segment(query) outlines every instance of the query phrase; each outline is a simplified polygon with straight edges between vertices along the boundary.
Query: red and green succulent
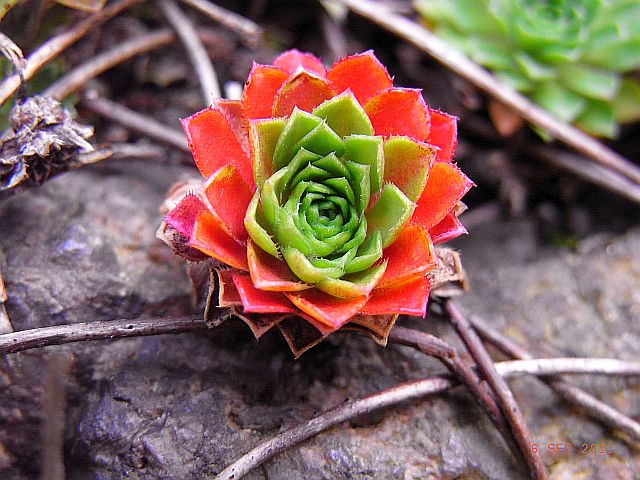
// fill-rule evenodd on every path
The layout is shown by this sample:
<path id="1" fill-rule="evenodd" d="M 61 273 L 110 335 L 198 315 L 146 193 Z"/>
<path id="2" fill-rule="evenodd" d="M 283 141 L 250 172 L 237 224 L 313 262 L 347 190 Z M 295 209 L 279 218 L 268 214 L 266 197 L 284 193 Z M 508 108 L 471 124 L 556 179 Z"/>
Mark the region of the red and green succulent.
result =
<path id="1" fill-rule="evenodd" d="M 240 101 L 223 100 L 181 121 L 196 164 L 205 181 L 200 189 L 183 197 L 165 217 L 163 239 L 169 228 L 172 248 L 187 259 L 215 258 L 219 287 L 218 306 L 235 308 L 258 336 L 272 327 L 316 332 L 312 341 L 292 346 L 291 335 L 284 334 L 296 354 L 346 324 L 363 328 L 378 337 L 402 314 L 424 316 L 429 292 L 428 272 L 436 266 L 433 246 L 466 232 L 457 218 L 459 200 L 473 184 L 452 162 L 457 130 L 455 117 L 427 107 L 419 90 L 393 87 L 393 80 L 371 51 L 341 59 L 327 70 L 314 55 L 291 50 L 277 57 L 272 65 L 254 64 Z"/>

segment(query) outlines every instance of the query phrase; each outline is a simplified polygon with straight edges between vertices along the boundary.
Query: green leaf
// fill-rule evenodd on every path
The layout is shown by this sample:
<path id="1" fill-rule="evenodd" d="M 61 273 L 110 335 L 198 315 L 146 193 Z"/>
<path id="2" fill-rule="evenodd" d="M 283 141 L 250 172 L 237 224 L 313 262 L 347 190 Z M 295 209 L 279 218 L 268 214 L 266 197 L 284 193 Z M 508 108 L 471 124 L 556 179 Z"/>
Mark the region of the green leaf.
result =
<path id="1" fill-rule="evenodd" d="M 352 185 L 356 198 L 356 206 L 358 215 L 361 215 L 368 206 L 370 198 L 370 166 L 357 163 L 351 161 L 347 161 L 346 166 L 351 175 L 352 181 Z"/>
<path id="2" fill-rule="evenodd" d="M 366 214 L 369 231 L 379 230 L 382 237 L 382 246 L 385 248 L 395 241 L 403 228 L 410 219 L 416 207 L 415 203 L 411 202 L 398 187 L 392 184 L 386 184 L 383 188 L 382 192 L 378 200 Z"/>
<path id="3" fill-rule="evenodd" d="M 428 173 L 435 159 L 435 151 L 430 145 L 419 143 L 407 137 L 390 137 L 384 144 L 385 167 L 384 174 L 384 181 L 393 183 L 412 201 L 416 202 L 420 197 L 426 184 Z"/>
<path id="4" fill-rule="evenodd" d="M 379 192 L 382 187 L 382 181 L 384 170 L 384 162 L 383 141 L 382 137 L 378 136 L 352 135 L 344 138 L 344 145 L 345 149 L 344 160 L 370 166 L 370 189 L 371 195 Z"/>
<path id="5" fill-rule="evenodd" d="M 245 215 L 244 224 L 248 234 L 251 238 L 261 249 L 277 258 L 280 256 L 276 245 L 272 240 L 271 236 L 263 225 L 265 222 L 263 213 L 259 207 L 260 192 L 256 191 L 248 207 Z"/>
<path id="6" fill-rule="evenodd" d="M 491 11 L 487 7 L 487 2 L 475 0 L 418 0 L 415 5 L 417 11 L 427 18 L 438 23 L 447 23 L 453 26 L 458 30 L 462 32 L 473 32 L 489 34 L 493 34 L 503 31 L 503 25 L 496 19 Z"/>
<path id="7" fill-rule="evenodd" d="M 327 278 L 339 278 L 344 273 L 341 269 L 335 268 L 322 268 L 314 266 L 304 254 L 295 248 L 289 247 L 283 248 L 283 255 L 287 264 L 295 275 L 301 280 L 311 284 L 315 284 Z"/>
<path id="8" fill-rule="evenodd" d="M 334 132 L 341 137 L 353 134 L 374 135 L 373 127 L 368 116 L 350 91 L 347 91 L 337 96 L 324 102 L 314 109 L 312 113 L 318 117 L 324 119 Z"/>
<path id="9" fill-rule="evenodd" d="M 253 157 L 253 171 L 254 179 L 258 188 L 261 188 L 266 180 L 274 171 L 273 160 L 273 156 L 276 144 L 285 127 L 286 122 L 282 119 L 268 119 L 264 120 L 250 120 L 250 140 L 252 145 Z"/>
<path id="10" fill-rule="evenodd" d="M 283 175 L 281 184 L 282 188 L 278 193 L 279 196 L 281 192 L 285 193 L 295 186 L 293 183 L 293 179 L 300 171 L 313 162 L 321 158 L 320 156 L 305 149 L 300 148 L 289 164 L 282 169 L 287 172 Z"/>
<path id="11" fill-rule="evenodd" d="M 304 148 L 321 156 L 325 156 L 334 153 L 338 156 L 341 156 L 344 152 L 343 140 L 323 121 L 316 127 L 303 137 L 293 148 L 294 152 L 301 148 Z"/>
<path id="12" fill-rule="evenodd" d="M 283 177 L 287 174 L 288 170 L 286 168 L 282 168 L 272 175 L 264 184 L 261 193 L 261 202 L 265 217 L 270 227 L 274 228 L 280 207 L 280 193 L 282 190 L 283 182 Z"/>
<path id="13" fill-rule="evenodd" d="M 620 90 L 613 102 L 613 111 L 616 121 L 622 123 L 628 123 L 640 120 L 640 83 L 632 79 L 624 79 L 621 84 Z"/>
<path id="14" fill-rule="evenodd" d="M 583 57 L 584 61 L 594 66 L 618 72 L 627 72 L 640 67 L 640 38 L 632 38 L 606 47 L 589 51 Z"/>
<path id="15" fill-rule="evenodd" d="M 295 108 L 288 120 L 285 127 L 276 144 L 273 156 L 273 169 L 278 170 L 287 164 L 293 159 L 299 148 L 295 148 L 296 144 L 306 135 L 323 122 L 322 120 L 304 111 Z"/>
<path id="16" fill-rule="evenodd" d="M 314 165 L 332 173 L 335 177 L 344 177 L 350 180 L 351 179 L 350 174 L 344 163 L 332 152 L 332 153 L 318 160 L 314 161 Z"/>
<path id="17" fill-rule="evenodd" d="M 614 72 L 608 72 L 601 70 L 578 65 L 566 65 L 559 70 L 559 79 L 562 84 L 576 93 L 595 99 L 610 100 L 614 98 L 620 85 L 620 79 L 618 74 Z"/>
<path id="18" fill-rule="evenodd" d="M 583 111 L 588 101 L 583 97 L 555 83 L 548 82 L 539 86 L 538 90 L 533 93 L 533 98 L 539 105 L 555 114 L 557 117 L 566 122 L 571 122 Z"/>
<path id="19" fill-rule="evenodd" d="M 348 200 L 350 204 L 355 206 L 356 203 L 355 198 L 355 194 L 349 182 L 346 178 L 342 177 L 334 177 L 326 180 L 322 183 L 332 188 L 338 194 L 342 196 Z"/>
<path id="20" fill-rule="evenodd" d="M 495 76 L 500 80 L 512 88 L 518 91 L 525 92 L 529 92 L 535 87 L 535 83 L 527 77 L 523 75 L 522 71 L 516 70 L 504 70 L 504 71 L 495 72 Z"/>
<path id="21" fill-rule="evenodd" d="M 525 76 L 530 79 L 537 81 L 554 79 L 555 75 L 555 70 L 551 67 L 541 63 L 524 52 L 519 52 L 514 55 L 514 59 L 517 64 Z"/>
<path id="22" fill-rule="evenodd" d="M 355 257 L 345 268 L 346 273 L 353 273 L 367 269 L 382 257 L 382 238 L 379 230 L 374 230 L 367 236 L 365 240 L 358 249 Z"/>
<path id="23" fill-rule="evenodd" d="M 602 137 L 613 138 L 617 136 L 619 128 L 613 114 L 613 107 L 607 103 L 594 101 L 589 104 L 585 110 L 576 120 L 576 125 L 588 132 L 594 135 Z"/>
<path id="24" fill-rule="evenodd" d="M 316 287 L 325 292 L 335 297 L 342 298 L 354 298 L 368 295 L 378 283 L 386 271 L 387 263 L 385 262 L 363 271 L 344 276 L 339 279 L 335 279 L 329 278 L 317 283 Z"/>

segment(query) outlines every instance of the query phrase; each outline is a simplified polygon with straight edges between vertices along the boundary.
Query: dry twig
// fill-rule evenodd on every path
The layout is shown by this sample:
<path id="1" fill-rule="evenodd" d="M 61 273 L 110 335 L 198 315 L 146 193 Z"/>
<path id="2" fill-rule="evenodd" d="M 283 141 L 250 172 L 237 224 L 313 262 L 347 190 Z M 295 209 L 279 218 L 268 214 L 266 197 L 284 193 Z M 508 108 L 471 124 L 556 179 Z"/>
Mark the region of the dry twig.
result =
<path id="1" fill-rule="evenodd" d="M 369 0 L 338 0 L 355 12 L 397 35 L 433 57 L 453 71 L 503 103 L 528 121 L 546 130 L 554 137 L 599 163 L 640 184 L 640 168 L 625 158 L 605 146 L 594 138 L 574 127 L 561 121 L 508 86 L 497 80 L 494 76 L 417 23 L 394 13 L 383 5 Z"/>
<path id="2" fill-rule="evenodd" d="M 121 105 L 99 96 L 94 92 L 89 92 L 82 101 L 82 105 L 97 113 L 134 131 L 145 135 L 153 139 L 185 152 L 190 152 L 185 137 L 177 130 L 166 126 L 149 117 L 131 110 Z"/>
<path id="3" fill-rule="evenodd" d="M 2 276 L 2 272 L 0 270 L 0 335 L 13 332 L 13 328 L 8 315 L 6 308 L 5 303 L 7 299 L 7 295 Z"/>
<path id="4" fill-rule="evenodd" d="M 177 4 L 174 0 L 159 0 L 160 8 L 167 19 L 176 32 L 185 47 L 193 65 L 201 85 L 204 100 L 206 106 L 211 105 L 215 99 L 221 97 L 220 86 L 214 68 L 205 48 L 199 38 L 192 24 L 185 14 L 181 11 Z"/>
<path id="5" fill-rule="evenodd" d="M 622 413 L 570 383 L 559 377 L 541 379 L 569 402 L 583 408 L 587 414 L 613 429 L 623 431 L 636 441 L 640 441 L 640 424 Z M 474 329 L 487 341 L 504 353 L 514 358 L 523 359 L 529 359 L 533 358 L 525 349 L 497 331 L 478 318 L 473 316 L 469 319 Z"/>
<path id="6" fill-rule="evenodd" d="M 105 22 L 125 9 L 139 2 L 141 0 L 119 0 L 108 7 L 88 17 L 61 34 L 53 37 L 44 43 L 27 58 L 26 65 L 23 71 L 25 80 L 29 80 L 41 67 L 56 57 L 67 48 L 99 25 Z M 6 78 L 0 85 L 0 105 L 4 103 L 19 87 L 21 83 L 19 74 L 15 74 Z"/>
<path id="7" fill-rule="evenodd" d="M 256 46 L 260 41 L 263 34 L 263 30 L 260 26 L 248 19 L 235 13 L 220 7 L 206 0 L 181 0 L 187 5 L 199 11 L 215 21 L 234 31 L 250 46 Z"/>
<path id="8" fill-rule="evenodd" d="M 131 39 L 110 50 L 97 55 L 77 68 L 73 69 L 50 85 L 43 93 L 44 96 L 49 96 L 60 100 L 84 86 L 88 80 L 139 54 L 168 45 L 175 39 L 175 35 L 170 29 L 163 29 Z"/>
<path id="9" fill-rule="evenodd" d="M 452 300 L 447 300 L 445 304 L 445 308 L 449 314 L 453 325 L 465 344 L 469 352 L 477 363 L 483 376 L 492 388 L 502 408 L 505 417 L 511 426 L 511 430 L 522 454 L 526 461 L 532 478 L 537 479 L 546 479 L 547 475 L 545 467 L 539 455 L 531 449 L 533 438 L 513 394 L 504 379 L 498 374 L 491 358 L 477 335 L 466 318 L 460 311 Z"/>
<path id="10" fill-rule="evenodd" d="M 418 381 L 404 383 L 360 399 L 343 403 L 326 411 L 314 418 L 284 431 L 262 443 L 235 461 L 216 476 L 214 480 L 236 480 L 241 478 L 253 469 L 283 451 L 329 428 L 348 420 L 370 412 L 411 400 L 442 392 L 454 385 L 452 380 L 442 377 L 433 377 Z"/>

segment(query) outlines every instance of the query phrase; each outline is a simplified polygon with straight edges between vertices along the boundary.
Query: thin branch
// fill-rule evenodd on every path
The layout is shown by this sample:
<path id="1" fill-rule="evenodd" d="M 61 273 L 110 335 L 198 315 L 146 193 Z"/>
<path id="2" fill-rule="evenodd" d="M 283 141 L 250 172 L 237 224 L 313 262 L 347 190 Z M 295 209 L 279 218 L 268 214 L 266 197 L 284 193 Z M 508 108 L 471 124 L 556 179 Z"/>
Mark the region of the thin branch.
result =
<path id="1" fill-rule="evenodd" d="M 127 319 L 111 321 L 101 321 L 39 328 L 0 335 L 0 355 L 53 345 L 58 345 L 89 340 L 102 340 L 118 338 L 176 333 L 207 329 L 206 325 L 201 315 L 193 315 L 177 317 L 156 317 L 145 319 Z"/>
<path id="2" fill-rule="evenodd" d="M 624 432 L 637 441 L 640 441 L 640 424 L 622 413 L 570 383 L 558 377 L 543 380 L 569 402 L 583 408 L 588 415 L 598 420 L 613 429 L 617 429 Z M 504 353 L 514 358 L 523 359 L 530 359 L 534 358 L 524 348 L 488 325 L 473 315 L 470 320 L 474 328 L 482 337 Z"/>
<path id="3" fill-rule="evenodd" d="M 214 480 L 224 480 L 239 479 L 261 464 L 272 458 L 281 452 L 298 444 L 319 433 L 343 422 L 385 407 L 389 407 L 409 400 L 413 400 L 445 392 L 459 383 L 455 380 L 441 376 L 435 376 L 419 381 L 404 383 L 357 400 L 349 401 L 325 411 L 314 418 L 286 430 L 260 444 L 239 458 L 216 476 Z M 504 373 L 510 375 L 533 371 L 522 361 L 511 362 L 501 362 L 496 364 L 499 373 Z M 526 367 L 521 370 L 518 366 Z"/>
<path id="4" fill-rule="evenodd" d="M 517 455 L 519 451 L 501 411 L 492 392 L 483 384 L 475 371 L 462 360 L 455 349 L 442 340 L 427 333 L 395 325 L 388 336 L 389 340 L 418 349 L 424 353 L 440 360 L 452 373 L 455 377 L 467 387 L 478 404 L 485 412 L 501 434 L 507 444 Z"/>
<path id="5" fill-rule="evenodd" d="M 500 101 L 527 120 L 549 132 L 552 136 L 599 163 L 614 170 L 640 185 L 640 167 L 608 148 L 592 137 L 578 129 L 563 122 L 505 84 L 497 80 L 494 76 L 417 23 L 394 13 L 380 4 L 369 0 L 338 0 L 355 12 L 394 33 L 436 59 L 450 69 Z"/>
<path id="6" fill-rule="evenodd" d="M 234 31 L 250 46 L 255 46 L 259 44 L 263 34 L 263 30 L 260 26 L 248 19 L 235 13 L 220 7 L 206 0 L 181 0 L 187 5 L 199 11 L 215 21 Z"/>
<path id="7" fill-rule="evenodd" d="M 449 314 L 454 327 L 464 342 L 468 350 L 476 361 L 481 372 L 494 391 L 512 431 L 521 453 L 526 460 L 532 479 L 548 479 L 545 467 L 539 455 L 531 449 L 533 438 L 513 394 L 505 380 L 499 375 L 491 358 L 478 336 L 466 318 L 460 311 L 452 300 L 447 300 L 445 304 L 445 308 Z"/>
<path id="8" fill-rule="evenodd" d="M 141 1 L 139 0 L 119 0 L 108 7 L 89 16 L 61 34 L 53 37 L 44 43 L 27 58 L 26 65 L 23 71 L 25 80 L 29 80 L 44 65 L 55 58 L 67 48 L 89 32 L 119 13 L 125 9 Z M 0 85 L 0 105 L 4 103 L 19 87 L 21 83 L 19 74 L 15 74 L 6 78 Z"/>
<path id="9" fill-rule="evenodd" d="M 586 161 L 583 157 L 572 153 L 560 151 L 546 146 L 540 147 L 532 147 L 532 153 L 548 163 L 572 172 L 576 175 L 604 188 L 608 189 L 630 200 L 640 203 L 640 186 L 624 176 L 608 168 L 596 163 Z"/>
<path id="10" fill-rule="evenodd" d="M 0 334 L 10 333 L 14 331 L 7 312 L 6 308 L 5 303 L 7 299 L 7 295 L 6 290 L 2 276 L 2 272 L 0 269 Z"/>
<path id="11" fill-rule="evenodd" d="M 164 28 L 151 33 L 145 34 L 129 40 L 110 50 L 103 52 L 80 66 L 72 70 L 57 80 L 46 89 L 42 94 L 60 100 L 84 86 L 88 80 L 139 54 L 168 45 L 175 40 L 175 34 L 169 29 Z"/>
<path id="12" fill-rule="evenodd" d="M 47 359 L 44 375 L 44 383 L 42 399 L 43 417 L 42 434 L 43 444 L 42 467 L 42 480 L 65 480 L 64 450 L 65 411 L 67 400 L 67 386 L 74 356 L 64 352 L 56 352 Z"/>
<path id="13" fill-rule="evenodd" d="M 580 358 L 570 357 L 560 358 L 533 358 L 520 360 L 506 361 L 495 363 L 496 370 L 500 377 L 507 378 L 527 374 L 539 377 L 562 374 L 614 375 L 619 376 L 640 376 L 640 362 L 635 362 L 606 358 Z"/>
<path id="14" fill-rule="evenodd" d="M 159 0 L 159 4 L 160 8 L 182 42 L 189 56 L 197 75 L 201 85 L 205 105 L 211 105 L 215 99 L 221 96 L 219 83 L 214 68 L 206 50 L 199 38 L 191 22 L 187 17 L 180 9 L 174 0 Z"/>
<path id="15" fill-rule="evenodd" d="M 89 92 L 86 97 L 82 99 L 82 105 L 99 114 L 128 128 L 165 144 L 173 147 L 182 151 L 190 152 L 185 138 L 178 130 L 166 126 L 149 117 L 131 110 L 121 105 L 99 96 L 94 92 Z"/>
<path id="16" fill-rule="evenodd" d="M 455 384 L 452 380 L 441 377 L 433 377 L 418 381 L 404 383 L 360 399 L 343 403 L 326 411 L 314 418 L 284 431 L 262 443 L 241 457 L 217 475 L 214 480 L 238 480 L 255 468 L 279 453 L 331 427 L 364 414 L 403 402 L 443 392 Z"/>

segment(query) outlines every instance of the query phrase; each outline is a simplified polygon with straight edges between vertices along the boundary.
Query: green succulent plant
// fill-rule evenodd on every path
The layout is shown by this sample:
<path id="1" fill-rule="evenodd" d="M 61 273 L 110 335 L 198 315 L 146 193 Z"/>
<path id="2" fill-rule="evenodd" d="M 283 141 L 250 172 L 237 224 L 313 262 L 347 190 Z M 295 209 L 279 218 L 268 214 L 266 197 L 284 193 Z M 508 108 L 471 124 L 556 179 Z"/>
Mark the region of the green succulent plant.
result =
<path id="1" fill-rule="evenodd" d="M 478 63 L 493 71 L 496 76 L 517 90 L 522 92 L 563 120 L 574 124 L 594 135 L 612 138 L 618 134 L 619 124 L 640 119 L 640 83 L 629 74 L 640 68 L 640 2 L 636 0 L 417 0 L 415 6 L 435 33 L 461 50 Z"/>

